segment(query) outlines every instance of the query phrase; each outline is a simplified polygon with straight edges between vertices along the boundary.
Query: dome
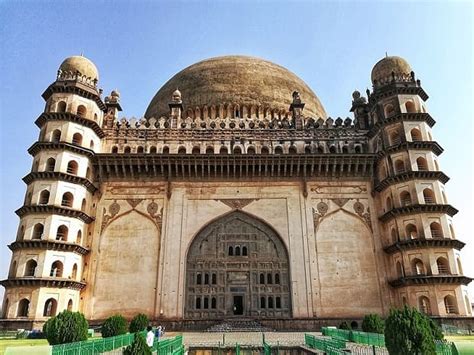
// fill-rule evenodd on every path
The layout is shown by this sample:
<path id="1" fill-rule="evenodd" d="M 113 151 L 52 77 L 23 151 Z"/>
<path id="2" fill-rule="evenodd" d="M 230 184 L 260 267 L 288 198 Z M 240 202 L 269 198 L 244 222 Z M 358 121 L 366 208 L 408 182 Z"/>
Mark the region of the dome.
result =
<path id="1" fill-rule="evenodd" d="M 387 56 L 376 63 L 372 70 L 371 76 L 372 84 L 375 81 L 383 81 L 391 76 L 393 71 L 397 77 L 398 76 L 410 75 L 412 70 L 410 66 L 406 60 L 400 57 L 396 56 Z"/>
<path id="2" fill-rule="evenodd" d="M 65 59 L 61 64 L 59 69 L 64 72 L 73 72 L 71 73 L 79 72 L 80 74 L 92 79 L 93 81 L 94 79 L 98 80 L 99 76 L 97 68 L 93 62 L 83 56 L 73 56 Z"/>
<path id="3" fill-rule="evenodd" d="M 208 59 L 189 66 L 172 77 L 156 94 L 146 110 L 145 117 L 149 118 L 169 115 L 169 108 L 168 104 L 172 99 L 173 94 L 178 87 L 181 95 L 184 109 L 199 107 L 201 109 L 206 105 L 209 109 L 213 104 L 217 107 L 222 104 L 230 104 L 244 106 L 260 105 L 264 109 L 268 108 L 272 110 L 278 109 L 287 112 L 292 101 L 292 92 L 298 91 L 305 106 L 303 112 L 305 116 L 326 118 L 326 113 L 317 96 L 301 79 L 287 69 L 268 61 L 257 58 L 244 56 L 226 56 Z"/>

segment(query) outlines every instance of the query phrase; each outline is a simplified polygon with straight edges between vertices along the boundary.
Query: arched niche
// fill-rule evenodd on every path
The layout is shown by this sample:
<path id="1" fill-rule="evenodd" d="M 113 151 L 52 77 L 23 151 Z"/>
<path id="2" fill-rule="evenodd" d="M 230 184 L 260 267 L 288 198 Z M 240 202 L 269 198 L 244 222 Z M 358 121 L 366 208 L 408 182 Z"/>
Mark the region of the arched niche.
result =
<path id="1" fill-rule="evenodd" d="M 368 313 L 381 313 L 382 309 L 379 285 L 376 275 L 384 270 L 378 271 L 373 246 L 372 233 L 365 223 L 357 216 L 341 209 L 324 216 L 320 221 L 315 233 L 316 239 L 316 252 L 318 256 L 318 262 L 321 310 L 321 317 L 361 317 Z"/>
<path id="2" fill-rule="evenodd" d="M 94 307 L 90 316 L 94 319 L 104 319 L 114 314 L 118 313 L 131 318 L 138 313 L 144 313 L 153 318 L 155 310 L 154 304 L 158 271 L 158 266 L 160 239 L 159 230 L 151 218 L 134 210 L 122 215 L 110 223 L 101 235 L 94 292 Z"/>
<path id="3" fill-rule="evenodd" d="M 287 318 L 291 316 L 290 273 L 288 252 L 284 243 L 275 230 L 267 224 L 259 219 L 241 211 L 233 211 L 209 223 L 200 231 L 196 235 L 189 246 L 186 257 L 185 317 L 189 319 L 215 319 L 249 317 L 259 318 L 274 317 Z M 262 307 L 259 300 L 264 296 L 279 297 L 278 307 Z M 267 274 L 271 274 L 271 280 L 278 278 L 279 284 L 272 283 L 271 287 L 260 282 L 260 275 L 263 270 Z M 211 293 L 216 299 L 216 307 L 205 307 L 206 303 L 205 298 Z M 216 272 L 216 284 L 206 285 L 206 275 L 211 275 Z"/>

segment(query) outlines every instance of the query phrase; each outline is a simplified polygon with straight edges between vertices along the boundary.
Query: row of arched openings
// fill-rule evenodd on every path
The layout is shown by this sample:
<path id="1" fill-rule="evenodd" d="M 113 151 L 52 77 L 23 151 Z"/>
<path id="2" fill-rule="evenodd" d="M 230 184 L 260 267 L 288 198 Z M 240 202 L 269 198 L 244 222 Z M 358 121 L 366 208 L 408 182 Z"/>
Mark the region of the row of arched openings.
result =
<path id="1" fill-rule="evenodd" d="M 202 296 L 204 297 L 196 297 L 195 302 L 195 309 L 216 309 L 217 307 L 217 299 L 214 297 Z"/>
<path id="2" fill-rule="evenodd" d="M 411 270 L 411 274 L 420 276 L 429 274 L 427 269 L 424 264 L 423 261 L 418 258 L 413 258 L 410 263 Z M 448 260 L 444 257 L 438 257 L 436 260 L 437 270 L 438 268 L 438 274 L 441 275 L 451 274 Z M 400 261 L 397 261 L 396 267 L 397 269 L 397 277 L 401 278 L 405 277 L 405 273 Z M 460 259 L 458 259 L 458 265 L 460 268 Z"/>
<path id="3" fill-rule="evenodd" d="M 45 302 L 43 309 L 43 317 L 51 317 L 57 315 L 57 300 L 53 298 L 48 298 Z M 30 305 L 30 301 L 25 298 L 19 301 L 17 312 L 17 317 L 28 317 L 29 313 Z M 73 306 L 73 302 L 70 298 L 67 305 L 67 310 L 72 312 Z M 5 309 L 4 313 L 7 314 L 9 305 L 8 298 L 5 303 Z"/>
<path id="4" fill-rule="evenodd" d="M 259 284 L 280 284 L 280 275 L 279 273 L 275 273 L 275 274 L 270 273 L 264 274 L 266 273 L 260 273 L 259 276 Z"/>
<path id="5" fill-rule="evenodd" d="M 393 104 L 389 103 L 384 106 L 384 114 L 386 118 L 390 117 L 396 114 L 398 112 Z M 413 101 L 408 101 L 403 104 L 407 113 L 416 113 L 417 111 L 415 104 Z M 423 106 L 422 107 L 422 112 L 426 112 Z"/>
<path id="6" fill-rule="evenodd" d="M 78 175 L 78 170 L 79 166 L 76 160 L 70 160 L 67 165 L 66 170 L 67 173 L 73 175 Z M 55 170 L 56 165 L 56 161 L 53 157 L 49 157 L 51 158 L 48 158 L 45 165 L 45 170 L 43 171 L 50 172 L 54 172 Z M 90 168 L 88 167 L 86 171 L 86 176 L 89 180 L 91 178 L 90 173 Z M 35 170 L 38 171 L 38 163 L 35 167 Z"/>
<path id="7" fill-rule="evenodd" d="M 407 240 L 413 239 L 417 239 L 423 236 L 419 234 L 418 229 L 414 224 L 410 223 L 405 226 L 405 236 Z M 430 222 L 430 232 L 432 238 L 444 238 L 442 227 L 440 223 L 436 222 Z M 393 243 L 400 240 L 400 239 L 395 228 L 391 228 L 391 235 Z M 450 225 L 451 232 L 454 239 L 454 232 L 452 229 L 452 225 Z"/>
<path id="8" fill-rule="evenodd" d="M 75 145 L 82 146 L 83 146 L 83 138 L 82 134 L 78 133 L 74 133 L 72 137 L 71 143 Z M 61 130 L 57 129 L 55 129 L 51 134 L 51 142 L 54 143 L 60 143 L 61 141 Z M 91 139 L 89 143 L 89 147 L 90 149 L 94 149 L 94 141 Z"/>
<path id="9" fill-rule="evenodd" d="M 236 245 L 238 246 L 229 246 L 228 249 L 228 256 L 248 256 L 248 251 L 247 246 L 242 246 Z"/>
<path id="10" fill-rule="evenodd" d="M 67 241 L 69 236 L 69 228 L 64 225 L 60 225 L 57 229 L 55 239 L 59 241 Z M 36 223 L 33 228 L 32 239 L 44 239 L 44 225 L 41 223 Z M 81 244 L 82 240 L 82 232 L 83 231 L 79 230 L 76 235 L 75 244 Z M 23 239 L 24 234 L 24 230 L 23 225 L 20 229 L 20 238 L 18 239 Z"/>
<path id="11" fill-rule="evenodd" d="M 270 309 L 277 308 L 275 309 L 280 309 L 281 307 L 281 297 L 278 296 L 274 298 L 273 296 L 267 296 L 269 297 L 261 296 L 260 299 L 260 308 L 262 309 L 266 309 L 266 308 Z M 274 304 L 274 300 L 275 298 L 275 302 Z"/>
<path id="12" fill-rule="evenodd" d="M 213 284 L 213 285 L 217 284 L 217 274 L 215 273 L 210 274 L 208 273 L 197 273 L 196 276 L 196 284 L 199 285 L 203 284 L 206 285 Z"/>
<path id="13" fill-rule="evenodd" d="M 24 272 L 24 277 L 36 277 L 36 272 L 38 265 L 36 260 L 31 259 L 26 262 Z M 56 277 L 60 278 L 63 277 L 63 272 L 64 270 L 62 262 L 57 260 L 52 263 L 49 276 L 52 277 Z M 74 263 L 72 269 L 70 278 L 76 281 L 78 274 L 78 267 L 76 263 Z M 9 277 L 15 277 L 17 265 L 16 261 L 14 261 L 10 270 Z"/>
<path id="14" fill-rule="evenodd" d="M 455 297 L 451 295 L 446 295 L 448 296 L 445 296 L 443 301 L 444 301 L 445 310 L 446 314 L 458 314 L 458 311 Z M 432 315 L 431 304 L 429 298 L 425 296 L 420 296 L 418 299 L 418 307 L 419 311 L 427 315 Z"/>
<path id="15" fill-rule="evenodd" d="M 61 206 L 66 207 L 72 208 L 74 203 L 74 197 L 72 193 L 70 192 L 66 192 L 62 195 L 61 202 Z M 39 199 L 38 201 L 40 205 L 47 205 L 49 202 L 50 198 L 50 194 L 49 190 L 44 190 L 40 192 Z M 83 198 L 81 204 L 81 211 L 85 212 L 86 206 L 86 200 L 87 199 Z"/>
<path id="16" fill-rule="evenodd" d="M 411 206 L 414 202 L 411 195 L 408 191 L 402 191 L 399 195 L 401 208 L 402 207 Z M 436 199 L 435 194 L 432 189 L 428 188 L 426 188 L 422 191 L 423 195 L 424 203 L 427 204 L 436 204 Z M 386 210 L 388 211 L 392 210 L 394 206 L 393 205 L 392 199 L 389 195 L 386 199 Z"/>
<path id="17" fill-rule="evenodd" d="M 78 105 L 75 112 L 76 115 L 82 117 L 86 118 L 86 117 L 88 113 L 87 108 L 83 105 Z M 65 101 L 59 101 L 57 105 L 56 112 L 60 113 L 64 113 L 67 112 L 67 105 Z M 98 117 L 97 113 L 94 113 L 94 121 L 97 121 Z"/>

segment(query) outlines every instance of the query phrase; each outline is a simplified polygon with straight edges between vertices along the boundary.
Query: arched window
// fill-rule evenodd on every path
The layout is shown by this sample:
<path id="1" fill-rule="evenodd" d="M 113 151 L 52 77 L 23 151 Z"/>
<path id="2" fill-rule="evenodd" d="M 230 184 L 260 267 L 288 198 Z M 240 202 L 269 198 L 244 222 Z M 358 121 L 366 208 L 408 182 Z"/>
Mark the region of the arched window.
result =
<path id="1" fill-rule="evenodd" d="M 269 309 L 273 309 L 273 297 L 270 296 L 268 299 L 268 307 Z"/>
<path id="2" fill-rule="evenodd" d="M 79 145 L 83 144 L 82 143 L 83 138 L 81 134 L 79 133 L 75 133 L 72 138 L 72 144 Z"/>
<path id="3" fill-rule="evenodd" d="M 210 274 L 206 273 L 204 275 L 204 284 L 207 285 L 209 284 L 209 275 Z"/>
<path id="4" fill-rule="evenodd" d="M 236 256 L 240 256 L 241 255 L 241 251 L 240 246 L 236 246 L 235 249 L 235 254 Z"/>
<path id="5" fill-rule="evenodd" d="M 405 104 L 406 112 L 408 113 L 412 113 L 416 112 L 415 104 L 411 101 L 407 101 Z"/>
<path id="6" fill-rule="evenodd" d="M 279 273 L 276 273 L 275 276 L 275 284 L 280 284 L 280 277 Z"/>
<path id="7" fill-rule="evenodd" d="M 261 297 L 260 300 L 260 308 L 265 309 L 266 307 L 266 299 L 265 297 Z"/>
<path id="8" fill-rule="evenodd" d="M 216 309 L 217 307 L 217 302 L 215 297 L 212 297 L 211 302 L 211 307 L 212 309 Z"/>
<path id="9" fill-rule="evenodd" d="M 17 269 L 17 262 L 15 261 L 14 260 L 9 271 L 9 277 L 13 278 L 16 277 Z"/>
<path id="10" fill-rule="evenodd" d="M 180 146 L 178 149 L 178 154 L 186 154 L 186 148 L 184 146 Z"/>
<path id="11" fill-rule="evenodd" d="M 82 241 L 82 232 L 80 229 L 77 233 L 76 238 L 76 244 L 79 244 L 80 245 Z"/>
<path id="12" fill-rule="evenodd" d="M 195 155 L 196 155 L 200 154 L 200 147 L 198 146 L 194 146 L 192 149 L 192 154 Z"/>
<path id="13" fill-rule="evenodd" d="M 349 147 L 346 145 L 345 144 L 342 148 L 342 153 L 346 154 L 349 153 Z"/>
<path id="14" fill-rule="evenodd" d="M 389 117 L 395 114 L 395 109 L 393 105 L 391 104 L 386 104 L 384 108 L 385 117 Z"/>
<path id="15" fill-rule="evenodd" d="M 67 241 L 68 235 L 68 227 L 64 225 L 62 225 L 58 227 L 56 235 L 56 240 L 61 241 Z"/>
<path id="16" fill-rule="evenodd" d="M 55 164 L 56 162 L 54 158 L 49 158 L 46 163 L 46 166 L 45 171 L 49 172 L 53 172 L 55 169 Z"/>
<path id="17" fill-rule="evenodd" d="M 426 171 L 430 170 L 428 168 L 427 160 L 425 158 L 421 157 L 420 157 L 416 159 L 417 167 L 418 171 Z"/>
<path id="18" fill-rule="evenodd" d="M 259 278 L 259 283 L 261 284 L 265 284 L 265 277 L 263 273 L 260 273 Z"/>
<path id="19" fill-rule="evenodd" d="M 67 306 L 67 310 L 69 311 L 72 311 L 73 309 L 73 302 L 71 298 L 68 302 Z"/>
<path id="20" fill-rule="evenodd" d="M 244 246 L 242 248 L 242 256 L 247 256 L 248 254 L 247 248 L 248 247 Z"/>
<path id="21" fill-rule="evenodd" d="M 443 233 L 442 228 L 440 224 L 436 222 L 432 222 L 430 225 L 430 230 L 432 238 L 443 238 Z"/>
<path id="22" fill-rule="evenodd" d="M 228 254 L 229 256 L 233 256 L 234 255 L 234 251 L 232 246 L 229 246 L 228 250 Z"/>
<path id="23" fill-rule="evenodd" d="M 57 105 L 57 112 L 62 113 L 66 112 L 66 102 L 62 101 L 59 101 Z"/>
<path id="24" fill-rule="evenodd" d="M 210 146 L 207 146 L 206 149 L 206 154 L 214 154 L 214 147 Z"/>
<path id="25" fill-rule="evenodd" d="M 249 146 L 247 149 L 247 154 L 253 155 L 254 153 L 255 155 L 255 148 L 253 146 Z"/>
<path id="26" fill-rule="evenodd" d="M 27 277 L 34 277 L 35 275 L 37 264 L 37 263 L 35 260 L 31 259 L 27 261 L 25 268 L 24 276 Z"/>
<path id="27" fill-rule="evenodd" d="M 412 224 L 408 224 L 406 227 L 406 233 L 407 239 L 416 239 L 418 238 L 418 234 L 416 226 Z"/>
<path id="28" fill-rule="evenodd" d="M 435 204 L 436 202 L 434 193 L 431 189 L 427 188 L 423 190 L 423 195 L 425 203 L 426 204 Z"/>
<path id="29" fill-rule="evenodd" d="M 450 274 L 450 270 L 448 261 L 447 259 L 443 257 L 439 257 L 436 261 L 438 270 L 438 274 Z"/>
<path id="30" fill-rule="evenodd" d="M 211 281 L 213 285 L 217 284 L 217 277 L 216 273 L 212 273 L 212 281 Z"/>
<path id="31" fill-rule="evenodd" d="M 168 146 L 164 146 L 162 150 L 162 154 L 169 154 L 169 148 Z"/>
<path id="32" fill-rule="evenodd" d="M 67 192 L 63 194 L 61 202 L 61 206 L 68 207 L 72 208 L 73 207 L 73 203 L 74 199 L 72 193 L 68 192 Z"/>
<path id="33" fill-rule="evenodd" d="M 74 264 L 72 269 L 71 278 L 71 279 L 76 280 L 77 276 L 77 271 L 78 269 L 77 264 Z"/>
<path id="34" fill-rule="evenodd" d="M 50 193 L 48 190 L 44 190 L 40 192 L 39 203 L 41 205 L 47 205 L 49 203 Z"/>
<path id="35" fill-rule="evenodd" d="M 283 154 L 283 150 L 281 146 L 277 146 L 274 150 L 274 154 Z"/>
<path id="36" fill-rule="evenodd" d="M 410 132 L 411 138 L 413 142 L 417 142 L 422 141 L 422 135 L 419 129 L 415 128 L 413 128 Z"/>
<path id="37" fill-rule="evenodd" d="M 412 269 L 412 273 L 415 275 L 424 275 L 426 274 L 423 262 L 420 259 L 416 258 L 411 261 Z"/>
<path id="38" fill-rule="evenodd" d="M 76 161 L 72 160 L 73 161 L 69 161 L 67 167 L 67 173 L 74 175 L 77 175 L 78 171 L 78 163 Z"/>
<path id="39" fill-rule="evenodd" d="M 408 206 L 412 204 L 412 201 L 410 193 L 406 191 L 404 191 L 400 194 L 400 198 L 401 206 L 403 207 Z"/>
<path id="40" fill-rule="evenodd" d="M 86 200 L 87 199 L 83 198 L 81 204 L 81 211 L 84 212 L 86 211 Z"/>
<path id="41" fill-rule="evenodd" d="M 28 317 L 30 301 L 27 299 L 21 299 L 18 306 L 17 317 Z"/>
<path id="42" fill-rule="evenodd" d="M 144 147 L 142 146 L 138 146 L 136 152 L 139 154 L 143 154 L 144 152 Z"/>
<path id="43" fill-rule="evenodd" d="M 392 200 L 390 196 L 388 196 L 386 200 L 386 210 L 389 211 L 393 208 L 393 205 Z"/>
<path id="44" fill-rule="evenodd" d="M 48 317 L 52 317 L 56 315 L 57 306 L 57 302 L 55 299 L 51 298 L 45 302 L 45 304 L 43 314 L 43 316 Z"/>
<path id="45" fill-rule="evenodd" d="M 354 150 L 355 148 L 355 153 L 362 153 L 362 146 L 360 145 L 355 145 Z"/>
<path id="46" fill-rule="evenodd" d="M 156 154 L 157 153 L 157 149 L 156 146 L 152 146 L 149 151 L 151 155 L 152 154 Z"/>
<path id="47" fill-rule="evenodd" d="M 43 224 L 39 223 L 36 223 L 33 229 L 32 239 L 41 239 L 43 238 L 44 228 Z"/>
<path id="48" fill-rule="evenodd" d="M 297 148 L 294 146 L 290 146 L 289 149 L 288 153 L 291 154 L 297 154 Z"/>
<path id="49" fill-rule="evenodd" d="M 331 145 L 329 148 L 329 152 L 332 153 L 336 153 L 336 147 L 335 145 Z"/>
<path id="50" fill-rule="evenodd" d="M 263 146 L 261 149 L 261 154 L 264 155 L 268 155 L 269 153 L 269 148 L 267 146 Z"/>
<path id="51" fill-rule="evenodd" d="M 204 297 L 204 309 L 208 309 L 209 307 L 209 299 L 208 297 Z"/>
<path id="52" fill-rule="evenodd" d="M 202 274 L 198 273 L 196 276 L 196 284 L 200 285 L 201 283 L 202 285 Z"/>
<path id="53" fill-rule="evenodd" d="M 312 152 L 311 147 L 310 145 L 306 145 L 305 148 L 305 154 L 311 154 Z"/>
<path id="54" fill-rule="evenodd" d="M 90 180 L 91 178 L 91 171 L 90 167 L 87 167 L 86 172 L 86 178 Z"/>
<path id="55" fill-rule="evenodd" d="M 53 131 L 52 134 L 51 138 L 51 142 L 55 143 L 59 143 L 61 138 L 61 131 L 58 129 L 57 129 Z"/>
<path id="56" fill-rule="evenodd" d="M 405 172 L 405 165 L 403 161 L 403 160 L 398 159 L 400 160 L 396 160 L 395 165 L 395 170 L 396 174 L 401 174 Z"/>
<path id="57" fill-rule="evenodd" d="M 83 105 L 79 105 L 77 108 L 77 115 L 83 117 L 85 117 L 87 113 L 87 110 L 85 106 Z"/>
<path id="58" fill-rule="evenodd" d="M 130 154 L 131 152 L 131 147 L 127 146 L 124 148 L 124 153 L 126 154 Z"/>
<path id="59" fill-rule="evenodd" d="M 267 282 L 268 284 L 272 284 L 273 283 L 272 279 L 272 275 L 271 273 L 267 273 Z"/>
<path id="60" fill-rule="evenodd" d="M 420 296 L 418 300 L 418 307 L 420 312 L 425 314 L 427 315 L 431 315 L 431 311 L 430 302 L 427 296 Z"/>
<path id="61" fill-rule="evenodd" d="M 279 309 L 281 308 L 281 297 L 277 296 L 276 299 L 276 308 Z"/>
<path id="62" fill-rule="evenodd" d="M 397 261 L 396 266 L 397 276 L 400 278 L 404 277 L 404 272 L 401 264 L 400 261 Z"/>
<path id="63" fill-rule="evenodd" d="M 98 120 L 98 116 L 97 113 L 94 113 L 94 117 L 93 115 L 94 121 L 96 121 Z"/>
<path id="64" fill-rule="evenodd" d="M 113 146 L 111 152 L 111 153 L 116 154 L 118 153 L 118 147 L 117 146 Z"/>
<path id="65" fill-rule="evenodd" d="M 196 308 L 197 309 L 201 309 L 201 299 L 202 298 L 198 297 L 197 296 L 195 304 Z"/>
<path id="66" fill-rule="evenodd" d="M 51 267 L 50 274 L 51 277 L 62 277 L 63 269 L 63 264 L 59 261 L 55 261 L 52 265 Z"/>
<path id="67" fill-rule="evenodd" d="M 233 154 L 242 154 L 242 150 L 240 146 L 235 146 L 233 150 Z"/>
<path id="68" fill-rule="evenodd" d="M 9 302 L 8 298 L 6 298 L 4 304 L 4 306 L 2 310 L 2 317 L 3 319 L 7 319 L 8 318 Z"/>
<path id="69" fill-rule="evenodd" d="M 451 295 L 449 295 L 444 298 L 445 309 L 447 314 L 457 314 L 458 312 L 456 304 L 456 298 Z"/>
<path id="70" fill-rule="evenodd" d="M 458 274 L 461 275 L 463 274 L 463 271 L 461 262 L 460 257 L 457 257 L 456 262 L 457 260 L 457 264 Z"/>

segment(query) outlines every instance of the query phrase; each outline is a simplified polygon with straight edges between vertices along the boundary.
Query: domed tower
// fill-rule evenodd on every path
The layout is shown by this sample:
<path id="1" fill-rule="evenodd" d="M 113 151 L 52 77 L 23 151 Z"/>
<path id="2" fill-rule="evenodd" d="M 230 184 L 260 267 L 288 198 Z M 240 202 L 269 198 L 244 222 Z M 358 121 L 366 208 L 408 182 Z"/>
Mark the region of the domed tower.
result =
<path id="1" fill-rule="evenodd" d="M 438 156 L 444 151 L 433 138 L 431 130 L 435 122 L 426 110 L 426 101 L 428 96 L 421 86 L 410 66 L 403 58 L 392 56 L 381 59 L 374 67 L 371 75 L 373 86 L 373 92 L 369 94 L 369 101 L 367 107 L 370 130 L 369 135 L 374 150 L 377 154 L 374 186 L 379 212 L 384 249 L 389 260 L 387 273 L 392 292 L 392 305 L 409 304 L 432 316 L 470 315 L 470 304 L 463 286 L 468 284 L 471 279 L 463 275 L 459 251 L 465 244 L 456 239 L 452 218 L 458 211 L 448 203 L 445 190 L 445 184 L 449 179 L 441 170 L 438 163 Z"/>
<path id="2" fill-rule="evenodd" d="M 94 215 L 93 196 L 96 190 L 93 180 L 92 159 L 101 148 L 102 123 L 107 107 L 100 97 L 101 91 L 97 86 L 99 77 L 97 69 L 90 60 L 82 56 L 73 56 L 63 61 L 58 71 L 56 81 L 51 84 L 42 95 L 46 103 L 45 110 L 35 122 L 40 129 L 39 138 L 28 151 L 33 157 L 33 168 L 23 179 L 27 185 L 26 197 L 23 206 L 16 211 L 20 219 L 17 239 L 9 246 L 13 253 L 8 279 L 1 282 L 6 288 L 5 300 L 7 313 L 5 318 L 29 321 L 43 321 L 65 309 L 79 311 L 80 292 L 86 285 L 83 277 L 84 257 L 89 251 L 88 231 Z"/>

